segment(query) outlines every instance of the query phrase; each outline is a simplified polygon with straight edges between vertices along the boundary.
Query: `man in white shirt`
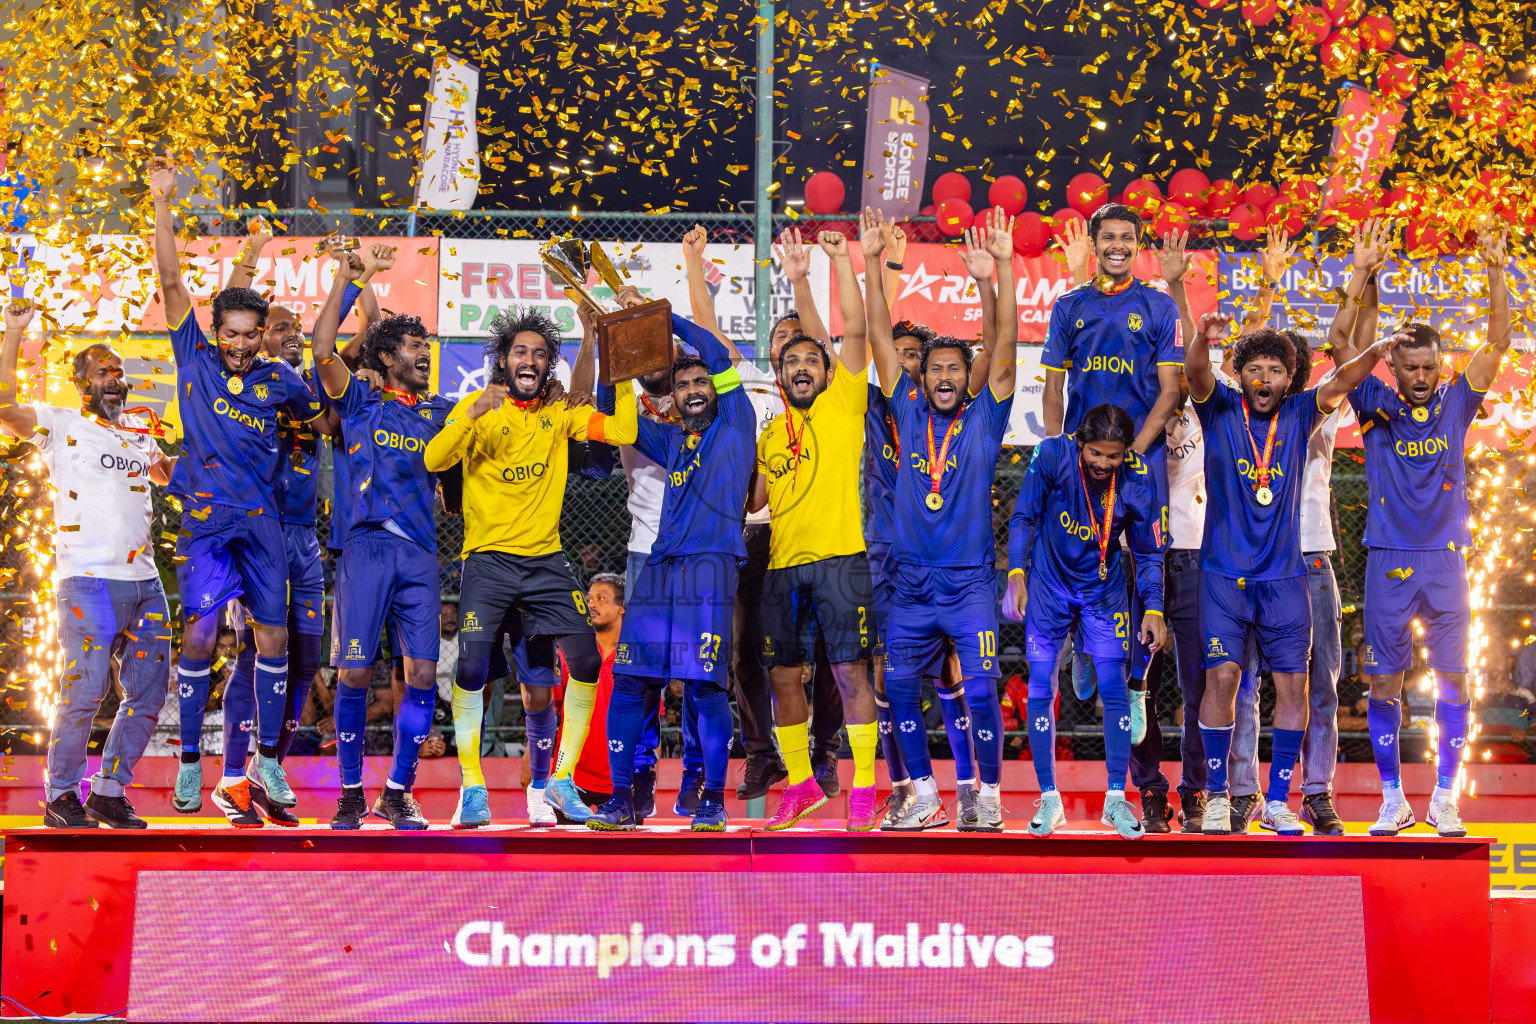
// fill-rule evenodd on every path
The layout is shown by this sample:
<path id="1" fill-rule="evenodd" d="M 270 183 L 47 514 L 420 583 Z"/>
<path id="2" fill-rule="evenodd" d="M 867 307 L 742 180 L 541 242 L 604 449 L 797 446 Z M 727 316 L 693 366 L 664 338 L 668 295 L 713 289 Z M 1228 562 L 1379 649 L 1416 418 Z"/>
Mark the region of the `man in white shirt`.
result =
<path id="1" fill-rule="evenodd" d="M 59 636 L 65 665 L 47 758 L 45 825 L 57 828 L 146 828 L 125 797 L 135 765 L 149 742 L 168 692 L 170 624 L 167 603 L 152 553 L 150 483 L 166 484 L 175 461 L 163 455 L 150 436 L 152 428 L 138 416 L 123 413 L 128 393 L 121 357 L 106 343 L 91 344 L 74 357 L 73 376 L 83 404 L 79 411 L 15 401 L 20 344 L 34 312 L 29 302 L 14 299 L 5 309 L 4 339 L 0 347 L 0 425 L 18 438 L 32 440 L 47 463 L 54 488 L 55 578 Z M 84 806 L 79 797 L 93 715 L 109 689 L 112 658 L 120 658 L 119 680 L 124 692 Z"/>
<path id="2" fill-rule="evenodd" d="M 747 514 L 743 531 L 748 558 L 739 571 L 734 637 L 732 684 L 737 703 L 742 744 L 747 752 L 744 779 L 737 789 L 738 800 L 761 798 L 788 774 L 773 739 L 774 716 L 771 689 L 761 661 L 764 633 L 761 610 L 762 584 L 769 558 L 770 516 L 766 508 Z M 801 240 L 798 230 L 789 229 L 774 248 L 794 292 L 796 308 L 773 322 L 768 341 L 770 365 L 776 365 L 779 351 L 788 339 L 801 335 L 817 339 L 831 348 L 830 335 L 818 313 L 808 284 L 809 258 L 814 245 Z M 811 747 L 815 777 L 829 799 L 840 791 L 836 767 L 843 717 L 840 695 L 823 646 L 818 637 L 812 687 Z M 684 254 L 694 321 L 719 335 L 713 301 L 702 269 L 707 233 L 697 226 L 684 237 Z M 785 412 L 776 375 L 744 359 L 735 366 L 756 414 L 759 433 Z M 862 295 L 840 297 L 846 302 L 862 303 Z"/>

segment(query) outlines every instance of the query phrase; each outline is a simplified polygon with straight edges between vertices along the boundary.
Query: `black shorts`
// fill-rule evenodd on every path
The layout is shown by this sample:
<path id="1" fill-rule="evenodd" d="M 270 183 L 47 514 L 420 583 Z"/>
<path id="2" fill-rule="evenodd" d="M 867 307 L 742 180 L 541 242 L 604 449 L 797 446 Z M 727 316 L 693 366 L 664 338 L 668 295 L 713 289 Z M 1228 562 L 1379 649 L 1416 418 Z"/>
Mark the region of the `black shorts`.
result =
<path id="1" fill-rule="evenodd" d="M 862 552 L 779 569 L 769 569 L 764 576 L 762 606 L 764 633 L 762 660 L 765 667 L 800 665 L 813 660 L 816 634 L 819 630 L 831 664 L 847 663 L 871 657 L 877 636 L 869 559 Z"/>
<path id="2" fill-rule="evenodd" d="M 461 639 L 467 641 L 493 641 L 498 639 L 499 629 L 510 609 L 521 611 L 524 633 L 552 637 L 593 633 L 583 595 L 563 553 L 531 557 L 498 552 L 473 552 L 464 559 L 459 608 Z"/>

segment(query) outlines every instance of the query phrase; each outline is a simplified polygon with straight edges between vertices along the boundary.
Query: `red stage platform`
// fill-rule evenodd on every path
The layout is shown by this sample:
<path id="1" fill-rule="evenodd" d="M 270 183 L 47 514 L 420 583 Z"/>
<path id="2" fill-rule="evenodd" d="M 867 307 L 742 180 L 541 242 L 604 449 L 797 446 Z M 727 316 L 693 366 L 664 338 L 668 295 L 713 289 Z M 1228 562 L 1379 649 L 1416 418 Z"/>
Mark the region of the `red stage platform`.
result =
<path id="1" fill-rule="evenodd" d="M 41 1014 L 129 1012 L 130 1020 L 958 1020 L 1210 1022 L 1489 1022 L 1491 935 L 1487 840 L 1152 836 L 1133 844 L 1108 834 L 903 835 L 736 828 L 715 837 L 662 828 L 624 835 L 502 826 L 472 833 L 396 833 L 374 825 L 361 832 L 156 828 L 146 833 L 14 831 L 7 834 L 2 992 Z M 1505 942 L 1530 925 L 1506 922 Z"/>

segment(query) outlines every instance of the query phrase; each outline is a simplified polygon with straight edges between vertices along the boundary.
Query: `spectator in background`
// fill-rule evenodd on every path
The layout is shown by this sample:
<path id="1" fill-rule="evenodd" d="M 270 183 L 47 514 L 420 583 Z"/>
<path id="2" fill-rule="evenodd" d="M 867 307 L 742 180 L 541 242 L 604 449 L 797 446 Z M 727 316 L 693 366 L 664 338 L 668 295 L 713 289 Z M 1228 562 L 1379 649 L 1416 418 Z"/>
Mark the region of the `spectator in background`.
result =
<path id="1" fill-rule="evenodd" d="M 1477 700 L 1478 718 L 1485 726 L 1502 725 L 1523 731 L 1532 728 L 1532 717 L 1536 712 L 1536 695 L 1530 689 L 1517 684 L 1511 672 L 1490 672 L 1483 696 Z"/>
<path id="2" fill-rule="evenodd" d="M 608 802 L 612 796 L 607 729 L 607 711 L 613 688 L 613 668 L 617 643 L 624 616 L 625 580 L 617 574 L 600 573 L 593 576 L 586 595 L 586 603 L 602 662 L 588 734 L 572 773 L 572 779 L 583 802 L 594 807 Z M 637 822 L 648 808 L 654 815 L 654 751 L 643 743 L 636 752 L 636 769 L 634 777 L 634 802 Z M 562 653 L 560 660 L 561 683 L 554 697 L 555 706 L 562 707 L 568 676 L 566 661 Z M 648 765 L 641 761 L 648 757 Z"/>
<path id="3" fill-rule="evenodd" d="M 457 669 L 458 655 L 459 616 L 457 602 L 445 600 L 441 602 L 440 617 L 440 640 L 436 676 L 436 685 L 439 699 L 451 703 L 453 683 Z"/>
<path id="4" fill-rule="evenodd" d="M 1536 643 L 1524 642 L 1513 653 L 1510 660 L 1509 673 L 1514 687 L 1531 693 L 1536 693 Z"/>

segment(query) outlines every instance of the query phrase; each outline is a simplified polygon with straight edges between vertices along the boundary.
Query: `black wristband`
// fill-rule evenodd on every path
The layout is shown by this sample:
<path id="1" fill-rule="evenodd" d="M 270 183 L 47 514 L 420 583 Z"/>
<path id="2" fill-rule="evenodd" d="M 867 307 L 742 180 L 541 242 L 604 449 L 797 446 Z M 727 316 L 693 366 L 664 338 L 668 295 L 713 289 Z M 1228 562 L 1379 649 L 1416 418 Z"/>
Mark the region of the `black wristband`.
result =
<path id="1" fill-rule="evenodd" d="M 888 259 L 885 259 L 884 264 L 885 268 L 898 272 L 904 270 L 904 265 Z"/>

